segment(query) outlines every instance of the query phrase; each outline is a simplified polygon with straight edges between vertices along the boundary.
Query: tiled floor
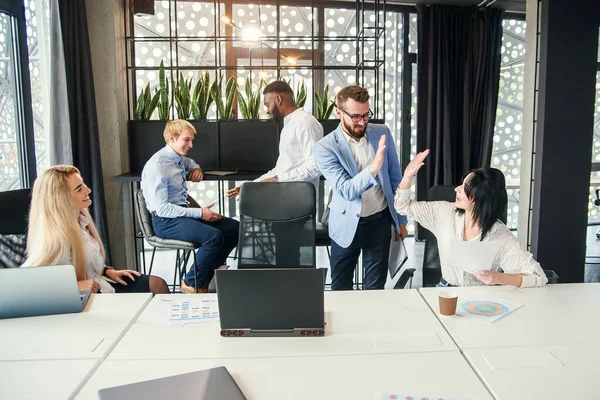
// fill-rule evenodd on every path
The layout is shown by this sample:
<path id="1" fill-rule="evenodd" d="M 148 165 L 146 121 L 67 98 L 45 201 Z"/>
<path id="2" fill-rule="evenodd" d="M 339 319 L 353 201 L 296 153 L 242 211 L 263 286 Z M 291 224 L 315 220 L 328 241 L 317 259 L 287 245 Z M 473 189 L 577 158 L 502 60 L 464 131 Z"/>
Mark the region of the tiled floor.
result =
<path id="1" fill-rule="evenodd" d="M 596 238 L 596 233 L 600 228 L 600 226 L 588 226 L 587 245 L 586 272 L 585 282 L 600 282 L 600 239 Z M 415 242 L 414 238 L 410 237 L 405 240 L 405 244 L 408 255 L 408 259 L 402 269 L 411 268 L 416 269 L 412 283 L 413 288 L 422 286 L 422 263 L 424 247 L 424 242 Z M 173 276 L 175 256 L 175 251 L 158 250 L 156 254 L 152 273 L 162 277 L 170 284 L 173 282 Z M 323 268 L 329 268 L 329 261 L 325 247 L 318 247 L 316 255 L 317 259 L 317 266 Z M 386 285 L 386 289 L 392 289 L 401 274 L 401 272 L 396 275 L 395 279 L 388 278 Z M 150 259 L 152 249 L 146 245 L 146 257 L 148 264 Z M 236 260 L 229 259 L 229 263 L 234 269 L 236 266 Z M 330 283 L 330 277 L 328 272 L 327 283 Z"/>

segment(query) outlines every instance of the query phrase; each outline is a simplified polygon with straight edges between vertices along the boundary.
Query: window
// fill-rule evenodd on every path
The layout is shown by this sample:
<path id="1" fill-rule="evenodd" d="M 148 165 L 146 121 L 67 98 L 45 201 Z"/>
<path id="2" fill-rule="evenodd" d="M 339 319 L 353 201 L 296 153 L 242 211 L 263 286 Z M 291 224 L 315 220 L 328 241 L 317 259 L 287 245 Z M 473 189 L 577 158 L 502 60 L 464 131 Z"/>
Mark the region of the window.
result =
<path id="1" fill-rule="evenodd" d="M 45 140 L 41 87 L 47 86 L 47 79 L 41 80 L 40 71 L 48 69 L 41 65 L 48 60 L 47 46 L 44 42 L 49 40 L 49 35 L 40 31 L 47 24 L 49 7 L 47 1 L 27 0 L 23 3 L 12 1 L 0 0 L 0 191 L 12 190 L 31 186 L 36 175 L 36 156 L 39 169 L 47 168 L 48 162 L 45 156 Z M 45 38 L 39 42 L 38 37 Z"/>
<path id="2" fill-rule="evenodd" d="M 256 91 L 261 78 L 268 81 L 278 76 L 289 81 L 295 92 L 301 81 L 306 85 L 307 99 L 304 109 L 313 111 L 315 90 L 321 94 L 325 85 L 329 86 L 329 96 L 333 97 L 343 86 L 360 83 L 371 91 L 371 102 L 377 118 L 384 119 L 394 135 L 399 156 L 404 148 L 411 149 L 411 134 L 416 128 L 414 121 L 415 103 L 416 56 L 409 63 L 413 84 L 403 88 L 404 64 L 404 42 L 410 31 L 409 52 L 416 52 L 416 15 L 413 8 L 387 5 L 385 15 L 371 10 L 357 11 L 354 3 L 312 2 L 312 6 L 302 6 L 285 1 L 259 4 L 229 2 L 155 1 L 155 16 L 130 16 L 130 28 L 127 39 L 129 55 L 128 64 L 131 92 L 130 117 L 139 93 L 149 82 L 152 92 L 158 85 L 158 68 L 162 60 L 166 68 L 168 79 L 182 74 L 195 80 L 207 70 L 214 81 L 215 76 L 235 77 L 241 86 L 249 76 Z M 191 186 L 191 193 L 201 203 L 214 197 L 217 183 L 203 182 Z M 262 43 L 251 45 L 243 40 L 240 29 L 231 25 L 244 26 L 255 25 L 262 34 Z M 370 29 L 371 37 L 363 42 L 357 39 L 357 14 Z M 378 67 L 359 71 L 361 57 L 378 61 Z M 407 109 L 408 119 L 412 119 L 407 135 L 403 133 L 403 108 Z M 217 117 L 214 103 L 208 115 L 208 119 Z M 227 16 L 233 24 L 225 24 L 221 16 Z M 404 93 L 410 93 L 409 103 L 402 97 Z M 267 117 L 261 106 L 261 118 Z M 288 63 L 288 57 L 294 58 L 294 63 Z M 176 118 L 175 109 L 170 114 Z M 330 192 L 326 186 L 325 195 Z"/>
<path id="3" fill-rule="evenodd" d="M 507 226 L 511 229 L 516 229 L 518 223 L 520 174 L 522 139 L 525 41 L 526 29 L 526 22 L 512 19 L 503 20 L 503 32 L 501 52 L 501 64 L 496 122 L 494 134 L 491 167 L 500 169 L 505 174 L 508 194 L 508 201 Z"/>
<path id="4" fill-rule="evenodd" d="M 597 206 L 593 203 L 599 198 L 600 193 L 596 191 L 600 190 L 600 45 L 599 43 L 598 56 L 598 64 L 596 78 L 596 84 L 595 88 L 596 96 L 594 112 L 594 127 L 592 149 L 592 170 L 590 182 L 590 201 L 588 207 L 588 224 L 592 224 L 595 225 L 600 224 L 600 206 Z"/>

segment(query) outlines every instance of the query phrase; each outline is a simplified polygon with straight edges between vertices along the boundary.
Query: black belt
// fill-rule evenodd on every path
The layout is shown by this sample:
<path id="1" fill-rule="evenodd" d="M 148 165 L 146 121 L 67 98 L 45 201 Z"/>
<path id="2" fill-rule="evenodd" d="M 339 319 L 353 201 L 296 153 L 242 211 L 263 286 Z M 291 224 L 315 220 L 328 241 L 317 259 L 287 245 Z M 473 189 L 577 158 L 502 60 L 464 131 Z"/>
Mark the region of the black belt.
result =
<path id="1" fill-rule="evenodd" d="M 386 207 L 385 209 L 381 211 L 371 215 L 359 218 L 359 223 L 361 224 L 368 223 L 374 221 L 379 220 L 388 216 L 389 214 L 389 209 Z"/>
<path id="2" fill-rule="evenodd" d="M 149 213 L 153 216 L 151 217 L 158 217 L 157 213 L 155 212 L 153 212 Z"/>

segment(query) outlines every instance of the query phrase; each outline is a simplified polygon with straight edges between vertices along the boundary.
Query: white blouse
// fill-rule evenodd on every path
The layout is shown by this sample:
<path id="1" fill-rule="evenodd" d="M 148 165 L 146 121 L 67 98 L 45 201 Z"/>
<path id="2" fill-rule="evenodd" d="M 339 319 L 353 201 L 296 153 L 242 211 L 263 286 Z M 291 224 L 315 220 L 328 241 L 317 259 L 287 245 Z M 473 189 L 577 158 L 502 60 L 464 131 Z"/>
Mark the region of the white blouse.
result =
<path id="1" fill-rule="evenodd" d="M 114 289 L 102 274 L 104 266 L 104 260 L 100 251 L 100 244 L 89 234 L 88 227 L 90 221 L 87 217 L 80 213 L 79 218 L 79 223 L 82 230 L 87 263 L 87 273 L 88 279 L 92 279 L 100 285 L 100 289 L 102 293 L 115 293 Z M 63 252 L 56 265 L 72 264 L 72 259 L 70 250 Z"/>
<path id="2" fill-rule="evenodd" d="M 395 197 L 395 208 L 399 214 L 408 216 L 432 232 L 436 237 L 438 242 L 442 275 L 448 283 L 458 286 L 466 286 L 485 285 L 472 274 L 449 266 L 445 263 L 451 251 L 451 239 L 463 240 L 464 216 L 457 213 L 453 203 L 444 201 L 428 202 L 418 202 L 410 198 L 410 190 L 403 190 L 397 189 Z M 500 248 L 494 259 L 492 269 L 498 271 L 510 274 L 526 274 L 522 279 L 521 287 L 543 286 L 548 282 L 547 278 L 539 263 L 533 259 L 532 254 L 522 248 L 515 236 L 502 222 L 497 221 L 490 230 L 482 241 L 496 241 L 500 243 Z M 480 241 L 480 235 L 470 241 Z"/>

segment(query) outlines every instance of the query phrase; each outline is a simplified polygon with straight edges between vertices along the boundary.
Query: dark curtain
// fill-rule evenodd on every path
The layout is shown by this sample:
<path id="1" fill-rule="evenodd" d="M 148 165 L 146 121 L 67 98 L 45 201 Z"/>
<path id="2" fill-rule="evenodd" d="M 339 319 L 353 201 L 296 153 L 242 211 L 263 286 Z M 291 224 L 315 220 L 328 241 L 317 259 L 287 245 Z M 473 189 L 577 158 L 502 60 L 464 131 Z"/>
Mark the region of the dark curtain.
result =
<path id="1" fill-rule="evenodd" d="M 463 174 L 472 169 L 490 165 L 499 85 L 503 10 L 484 8 L 428 5 L 418 5 L 417 150 L 422 151 L 428 148 L 432 151 L 417 178 L 417 199 L 426 201 L 429 188 L 435 185 L 458 185 L 461 181 Z"/>
<path id="2" fill-rule="evenodd" d="M 73 158 L 73 164 L 80 169 L 83 180 L 91 189 L 92 206 L 90 211 L 106 248 L 106 263 L 110 266 L 110 258 L 107 223 L 104 195 L 99 138 L 90 48 L 86 14 L 85 1 L 58 0 L 65 61 L 65 65 Z"/>

